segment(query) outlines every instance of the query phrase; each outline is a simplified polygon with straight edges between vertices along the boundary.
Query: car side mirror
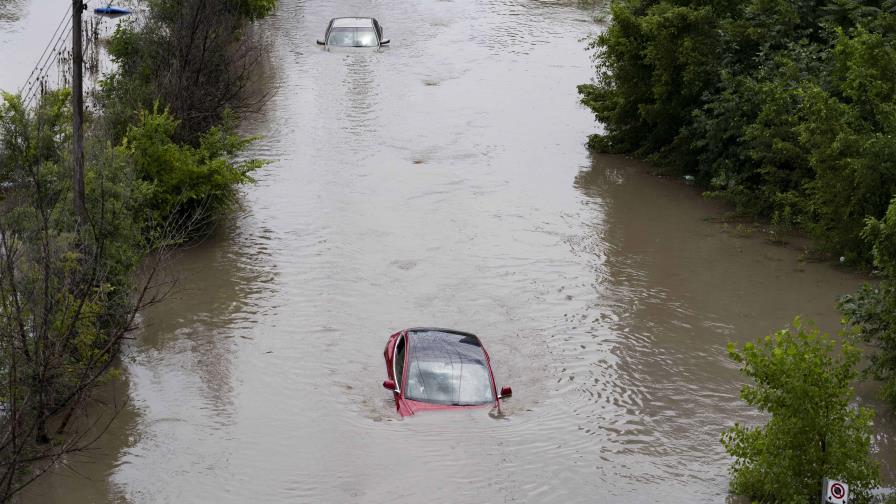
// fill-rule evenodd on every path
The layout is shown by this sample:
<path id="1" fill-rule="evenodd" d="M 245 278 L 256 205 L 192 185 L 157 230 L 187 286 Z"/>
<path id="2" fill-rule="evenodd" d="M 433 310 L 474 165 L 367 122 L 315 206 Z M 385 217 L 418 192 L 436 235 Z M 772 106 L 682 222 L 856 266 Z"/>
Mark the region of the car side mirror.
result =
<path id="1" fill-rule="evenodd" d="M 501 390 L 499 398 L 501 399 L 508 398 L 512 396 L 512 391 L 511 387 L 507 386 L 501 388 Z"/>
<path id="2" fill-rule="evenodd" d="M 384 381 L 383 382 L 382 386 L 388 390 L 393 391 L 397 390 L 396 389 L 396 385 L 395 381 L 388 379 Z"/>
<path id="3" fill-rule="evenodd" d="M 315 42 L 319 45 L 325 45 L 325 41 L 319 39 Z"/>
<path id="4" fill-rule="evenodd" d="M 385 39 L 380 42 L 380 45 L 388 45 L 390 43 L 390 39 Z"/>

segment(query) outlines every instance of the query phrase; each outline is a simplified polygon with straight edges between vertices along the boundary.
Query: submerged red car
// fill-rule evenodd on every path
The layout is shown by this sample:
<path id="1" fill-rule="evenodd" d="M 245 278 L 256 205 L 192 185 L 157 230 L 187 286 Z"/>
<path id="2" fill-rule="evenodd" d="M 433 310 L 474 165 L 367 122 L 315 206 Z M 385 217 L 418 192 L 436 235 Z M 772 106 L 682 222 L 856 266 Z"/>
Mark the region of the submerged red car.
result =
<path id="1" fill-rule="evenodd" d="M 511 387 L 503 387 L 498 395 L 489 358 L 478 337 L 471 333 L 441 328 L 410 328 L 396 333 L 390 336 L 384 352 L 388 378 L 383 383 L 384 388 L 392 391 L 398 412 L 401 416 L 408 416 L 423 410 L 433 410 L 492 407 L 500 408 L 500 400 L 512 396 Z"/>

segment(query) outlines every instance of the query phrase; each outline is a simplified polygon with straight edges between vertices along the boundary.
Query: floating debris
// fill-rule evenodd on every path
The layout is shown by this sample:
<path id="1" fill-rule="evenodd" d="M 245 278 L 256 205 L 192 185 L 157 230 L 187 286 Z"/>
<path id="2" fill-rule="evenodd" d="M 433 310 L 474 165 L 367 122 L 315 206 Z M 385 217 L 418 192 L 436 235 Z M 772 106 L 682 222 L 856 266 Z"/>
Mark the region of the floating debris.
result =
<path id="1" fill-rule="evenodd" d="M 100 16 L 111 18 L 116 18 L 128 15 L 132 13 L 132 11 L 128 9 L 122 7 L 112 6 L 111 3 L 104 7 L 99 7 L 94 9 L 94 14 Z"/>

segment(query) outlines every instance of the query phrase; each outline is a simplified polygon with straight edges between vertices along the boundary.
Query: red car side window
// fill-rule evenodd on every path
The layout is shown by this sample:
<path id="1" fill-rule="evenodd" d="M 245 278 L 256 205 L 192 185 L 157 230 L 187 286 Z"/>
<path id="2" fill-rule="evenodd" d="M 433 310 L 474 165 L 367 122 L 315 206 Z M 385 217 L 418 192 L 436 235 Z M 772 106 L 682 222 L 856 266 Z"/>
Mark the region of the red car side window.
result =
<path id="1" fill-rule="evenodd" d="M 402 390 L 405 359 L 405 337 L 399 337 L 396 349 L 394 360 L 394 367 L 396 384 L 400 391 Z"/>

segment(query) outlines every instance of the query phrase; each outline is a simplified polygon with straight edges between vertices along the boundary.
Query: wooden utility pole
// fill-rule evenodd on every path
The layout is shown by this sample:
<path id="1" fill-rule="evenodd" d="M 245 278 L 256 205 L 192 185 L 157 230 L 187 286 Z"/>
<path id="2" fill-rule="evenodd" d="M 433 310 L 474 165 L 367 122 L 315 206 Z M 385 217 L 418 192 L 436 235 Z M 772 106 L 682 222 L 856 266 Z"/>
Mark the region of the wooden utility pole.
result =
<path id="1" fill-rule="evenodd" d="M 82 0 L 72 0 L 72 60 L 73 64 L 72 83 L 73 167 L 73 191 L 74 211 L 79 223 L 86 220 L 84 173 L 83 107 L 83 86 L 82 21 L 82 13 L 86 6 Z"/>

